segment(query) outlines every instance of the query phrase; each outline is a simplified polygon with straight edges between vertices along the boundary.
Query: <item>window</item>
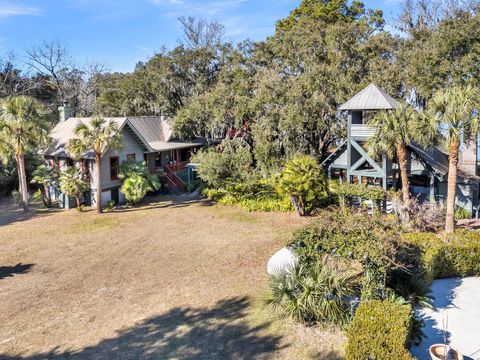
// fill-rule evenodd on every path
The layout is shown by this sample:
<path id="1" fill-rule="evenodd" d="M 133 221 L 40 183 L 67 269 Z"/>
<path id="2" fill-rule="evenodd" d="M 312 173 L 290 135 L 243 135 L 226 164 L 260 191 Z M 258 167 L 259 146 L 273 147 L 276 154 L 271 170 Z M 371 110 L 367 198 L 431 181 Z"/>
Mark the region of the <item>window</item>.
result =
<path id="1" fill-rule="evenodd" d="M 134 161 L 136 160 L 136 156 L 135 153 L 131 153 L 133 154 L 127 154 L 127 161 Z"/>
<path id="2" fill-rule="evenodd" d="M 67 167 L 73 167 L 74 165 L 74 160 L 70 158 L 67 158 L 66 163 L 67 163 Z"/>
<path id="3" fill-rule="evenodd" d="M 119 168 L 119 157 L 111 157 L 110 160 L 110 172 L 111 180 L 118 180 Z"/>

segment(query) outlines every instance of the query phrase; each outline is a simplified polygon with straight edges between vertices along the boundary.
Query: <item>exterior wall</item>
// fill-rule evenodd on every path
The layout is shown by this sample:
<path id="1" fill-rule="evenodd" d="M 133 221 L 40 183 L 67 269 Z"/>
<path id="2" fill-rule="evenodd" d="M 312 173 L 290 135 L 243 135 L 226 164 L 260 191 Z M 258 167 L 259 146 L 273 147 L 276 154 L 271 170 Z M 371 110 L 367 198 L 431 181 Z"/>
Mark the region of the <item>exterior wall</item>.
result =
<path id="1" fill-rule="evenodd" d="M 465 209 L 469 211 L 473 215 L 475 215 L 474 207 L 475 195 L 475 186 L 471 184 L 457 184 L 456 194 L 456 205 Z M 447 197 L 448 189 L 448 185 L 447 180 L 439 183 L 437 196 L 437 200 L 442 201 L 446 201 Z M 457 181 L 461 181 L 459 178 Z"/>
<path id="2" fill-rule="evenodd" d="M 121 180 L 112 180 L 110 174 L 110 157 L 119 157 L 119 164 L 121 164 L 127 160 L 127 154 L 135 154 L 136 161 L 143 161 L 144 157 L 144 151 L 142 147 L 132 135 L 126 130 L 123 130 L 123 146 L 121 149 L 117 150 L 112 149 L 107 151 L 102 158 L 101 173 L 102 190 L 106 190 L 117 187 L 121 186 Z M 92 183 L 92 189 L 96 189 L 97 185 L 95 180 Z M 96 179 L 95 175 L 93 179 Z M 92 172 L 95 173 L 95 170 Z"/>
<path id="3" fill-rule="evenodd" d="M 478 150 L 478 146 L 477 141 L 471 141 L 463 144 L 462 145 L 459 162 L 459 167 L 466 172 L 473 175 L 477 175 L 477 166 Z"/>

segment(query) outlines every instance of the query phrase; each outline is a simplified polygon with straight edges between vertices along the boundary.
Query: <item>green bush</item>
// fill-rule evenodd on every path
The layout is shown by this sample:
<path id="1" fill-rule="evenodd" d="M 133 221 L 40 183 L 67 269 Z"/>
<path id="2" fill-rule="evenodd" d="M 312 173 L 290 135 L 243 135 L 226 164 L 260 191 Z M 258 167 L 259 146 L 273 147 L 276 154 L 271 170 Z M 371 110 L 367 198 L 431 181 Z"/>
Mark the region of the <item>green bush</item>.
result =
<path id="1" fill-rule="evenodd" d="M 212 200 L 217 201 L 223 205 L 238 206 L 247 211 L 261 211 L 265 212 L 276 211 L 286 212 L 293 211 L 293 206 L 288 196 L 281 196 L 277 194 L 273 186 L 269 180 L 258 180 L 250 177 L 249 181 L 243 183 L 228 186 L 224 189 L 207 188 L 203 189 L 202 193 Z"/>
<path id="2" fill-rule="evenodd" d="M 278 309 L 295 320 L 310 324 L 318 322 L 329 322 L 337 324 L 345 324 L 350 321 L 353 309 L 350 300 L 359 293 L 358 276 L 349 272 L 340 271 L 334 266 L 323 261 L 319 261 L 314 264 L 304 265 L 298 265 L 287 271 L 270 276 L 270 291 L 266 300 L 267 304 Z"/>
<path id="3" fill-rule="evenodd" d="M 461 207 L 456 207 L 454 215 L 456 220 L 469 219 L 473 218 L 471 212 L 466 209 Z"/>
<path id="4" fill-rule="evenodd" d="M 462 229 L 457 231 L 446 238 L 441 238 L 432 233 L 411 233 L 403 235 L 404 239 L 416 248 L 416 254 L 418 257 L 418 261 L 426 273 L 426 278 L 430 281 L 434 279 L 461 276 L 467 276 L 480 275 L 480 233 L 474 231 Z"/>
<path id="5" fill-rule="evenodd" d="M 145 197 L 148 192 L 160 189 L 161 185 L 157 175 L 151 174 L 145 162 L 139 161 L 126 161 L 121 164 L 119 176 L 120 179 L 124 179 L 121 190 L 129 204 L 137 204 Z"/>
<path id="6" fill-rule="evenodd" d="M 346 208 L 345 209 L 331 208 L 321 212 L 315 220 L 297 232 L 289 245 L 297 255 L 301 263 L 309 263 L 317 261 L 327 254 L 361 262 L 365 271 L 362 298 L 381 298 L 385 296 L 385 278 L 393 264 L 402 263 L 406 257 L 404 246 L 399 234 L 400 230 L 395 220 L 387 216 L 370 217 L 367 213 Z"/>
<path id="7" fill-rule="evenodd" d="M 277 192 L 283 196 L 289 196 L 295 208 L 300 216 L 308 216 L 317 207 L 319 202 L 328 195 L 328 185 L 325 179 L 322 168 L 313 156 L 299 155 L 289 160 L 278 177 Z"/>
<path id="8" fill-rule="evenodd" d="M 382 187 L 378 186 L 369 186 L 358 184 L 343 183 L 339 184 L 336 190 L 338 196 L 350 198 L 356 198 L 366 199 L 374 201 L 384 200 L 386 197 L 386 191 Z"/>
<path id="9" fill-rule="evenodd" d="M 199 178 L 210 187 L 217 188 L 225 188 L 229 185 L 242 182 L 247 178 L 252 170 L 252 156 L 248 144 L 240 139 L 235 140 L 225 140 L 220 145 L 200 150 L 190 161 L 199 164 L 197 171 Z"/>
<path id="10" fill-rule="evenodd" d="M 392 359 L 409 360 L 413 359 L 406 348 L 409 346 L 412 323 L 412 308 L 408 305 L 397 304 L 389 301 L 370 300 L 362 302 L 359 306 L 354 317 L 347 334 L 346 360 L 364 360 L 368 359 L 377 360 L 385 360 Z"/>

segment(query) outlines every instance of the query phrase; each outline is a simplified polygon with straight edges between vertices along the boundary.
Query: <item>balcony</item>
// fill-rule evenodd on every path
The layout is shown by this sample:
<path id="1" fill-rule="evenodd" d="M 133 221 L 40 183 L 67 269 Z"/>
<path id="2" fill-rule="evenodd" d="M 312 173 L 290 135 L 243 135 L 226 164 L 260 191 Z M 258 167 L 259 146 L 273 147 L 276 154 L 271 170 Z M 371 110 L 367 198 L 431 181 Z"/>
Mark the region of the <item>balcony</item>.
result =
<path id="1" fill-rule="evenodd" d="M 350 127 L 350 137 L 358 139 L 367 139 L 375 135 L 375 130 L 364 124 L 351 124 Z"/>

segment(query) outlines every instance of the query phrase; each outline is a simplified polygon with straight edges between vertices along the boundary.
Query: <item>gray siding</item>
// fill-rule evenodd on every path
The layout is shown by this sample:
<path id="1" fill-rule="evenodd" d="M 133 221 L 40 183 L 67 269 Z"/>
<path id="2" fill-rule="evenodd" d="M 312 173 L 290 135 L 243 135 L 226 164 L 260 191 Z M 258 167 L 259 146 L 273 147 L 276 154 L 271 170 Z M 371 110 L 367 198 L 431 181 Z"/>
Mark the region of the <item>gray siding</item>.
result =
<path id="1" fill-rule="evenodd" d="M 135 154 L 135 158 L 139 161 L 143 161 L 143 148 L 131 134 L 127 130 L 123 130 L 123 146 L 120 150 L 115 150 L 111 149 L 106 152 L 102 158 L 101 177 L 102 185 L 102 189 L 106 189 L 114 187 L 120 186 L 122 182 L 120 180 L 112 181 L 110 174 L 110 157 L 119 157 L 119 163 L 121 164 L 127 160 L 127 154 Z"/>

